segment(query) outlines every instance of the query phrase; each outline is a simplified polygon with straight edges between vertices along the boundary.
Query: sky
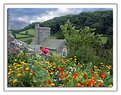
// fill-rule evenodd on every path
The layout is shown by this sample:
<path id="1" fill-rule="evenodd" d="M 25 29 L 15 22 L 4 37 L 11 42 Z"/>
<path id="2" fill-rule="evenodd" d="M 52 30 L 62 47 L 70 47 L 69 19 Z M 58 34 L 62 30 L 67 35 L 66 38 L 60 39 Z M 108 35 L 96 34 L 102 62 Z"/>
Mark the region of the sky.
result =
<path id="1" fill-rule="evenodd" d="M 42 22 L 55 18 L 53 17 L 58 17 L 67 15 L 72 14 L 78 14 L 82 12 L 94 11 L 101 10 L 112 10 L 109 8 L 9 8 L 8 11 L 8 21 L 9 25 L 8 23 L 10 29 L 21 29 L 28 25 L 29 24 L 33 23 L 34 22 Z"/>

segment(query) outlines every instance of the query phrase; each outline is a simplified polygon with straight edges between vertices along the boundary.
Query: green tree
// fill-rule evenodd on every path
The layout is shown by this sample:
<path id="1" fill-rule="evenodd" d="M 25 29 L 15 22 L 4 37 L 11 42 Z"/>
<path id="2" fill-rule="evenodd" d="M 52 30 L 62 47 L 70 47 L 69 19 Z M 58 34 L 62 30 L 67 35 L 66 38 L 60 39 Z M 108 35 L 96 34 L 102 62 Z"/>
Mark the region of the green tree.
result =
<path id="1" fill-rule="evenodd" d="M 99 46 L 100 42 L 99 35 L 95 35 L 94 30 L 94 29 L 87 27 L 83 28 L 85 29 L 76 30 L 75 28 L 69 20 L 68 20 L 66 24 L 61 26 L 61 29 L 65 37 L 67 46 L 69 50 L 69 56 L 77 56 L 78 61 L 85 63 L 95 61 L 96 57 L 95 47 L 96 49 Z"/>

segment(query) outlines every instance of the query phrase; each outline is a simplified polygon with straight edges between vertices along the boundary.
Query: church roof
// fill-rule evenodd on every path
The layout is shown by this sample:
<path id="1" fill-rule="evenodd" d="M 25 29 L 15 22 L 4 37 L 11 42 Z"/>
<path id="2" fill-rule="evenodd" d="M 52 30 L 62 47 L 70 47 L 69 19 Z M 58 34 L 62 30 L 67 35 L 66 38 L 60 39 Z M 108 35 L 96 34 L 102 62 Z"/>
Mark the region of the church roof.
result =
<path id="1" fill-rule="evenodd" d="M 54 50 L 55 50 L 60 46 L 62 46 L 60 45 L 66 41 L 63 39 L 57 39 L 47 38 L 49 39 L 44 39 L 46 40 L 42 41 L 40 45 L 36 45 L 34 40 L 30 45 L 33 49 L 34 48 L 37 47 L 35 48 L 43 47 L 48 48 Z"/>
<path id="2" fill-rule="evenodd" d="M 41 44 L 42 47 L 46 47 L 47 48 L 56 50 L 60 45 L 61 47 L 62 42 L 63 44 L 65 40 L 61 39 L 45 39 Z"/>

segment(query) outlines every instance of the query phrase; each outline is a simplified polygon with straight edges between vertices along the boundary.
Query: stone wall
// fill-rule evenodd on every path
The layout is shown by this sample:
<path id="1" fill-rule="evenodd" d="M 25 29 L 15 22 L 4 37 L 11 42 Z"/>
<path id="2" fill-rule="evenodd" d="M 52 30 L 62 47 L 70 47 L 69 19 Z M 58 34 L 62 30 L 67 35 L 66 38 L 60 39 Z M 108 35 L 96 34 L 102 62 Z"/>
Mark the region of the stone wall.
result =
<path id="1" fill-rule="evenodd" d="M 35 41 L 36 45 L 42 44 L 40 43 L 47 38 L 51 37 L 50 36 L 50 28 L 46 27 L 39 27 L 39 24 L 36 24 L 35 27 L 35 33 L 36 31 L 35 36 Z"/>
<path id="2" fill-rule="evenodd" d="M 63 42 L 56 50 L 57 52 L 61 54 L 62 53 L 62 49 L 65 48 L 65 43 Z"/>
<path id="3" fill-rule="evenodd" d="M 8 33 L 7 45 L 8 51 L 8 56 L 14 55 L 14 56 L 24 51 L 22 50 L 26 48 L 26 52 L 31 54 L 35 54 L 34 50 L 30 47 L 28 46 L 29 45 L 21 41 L 16 40 L 13 35 L 9 32 Z"/>

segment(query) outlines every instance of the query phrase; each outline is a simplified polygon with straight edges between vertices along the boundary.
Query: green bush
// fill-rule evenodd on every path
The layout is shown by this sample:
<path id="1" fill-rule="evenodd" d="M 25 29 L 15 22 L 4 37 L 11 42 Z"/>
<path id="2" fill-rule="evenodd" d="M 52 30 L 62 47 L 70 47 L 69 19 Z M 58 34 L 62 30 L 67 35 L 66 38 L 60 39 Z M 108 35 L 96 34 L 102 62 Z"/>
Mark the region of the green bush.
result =
<path id="1" fill-rule="evenodd" d="M 95 35 L 94 33 L 94 29 L 87 27 L 83 28 L 85 29 L 76 30 L 74 26 L 73 26 L 68 20 L 66 24 L 61 26 L 61 28 L 65 37 L 67 43 L 66 43 L 69 50 L 69 56 L 77 56 L 77 58 L 80 62 L 85 63 L 91 62 L 95 62 L 95 58 L 97 58 L 96 55 L 97 57 L 95 50 L 95 48 L 97 48 L 101 42 L 99 38 L 99 35 Z"/>

